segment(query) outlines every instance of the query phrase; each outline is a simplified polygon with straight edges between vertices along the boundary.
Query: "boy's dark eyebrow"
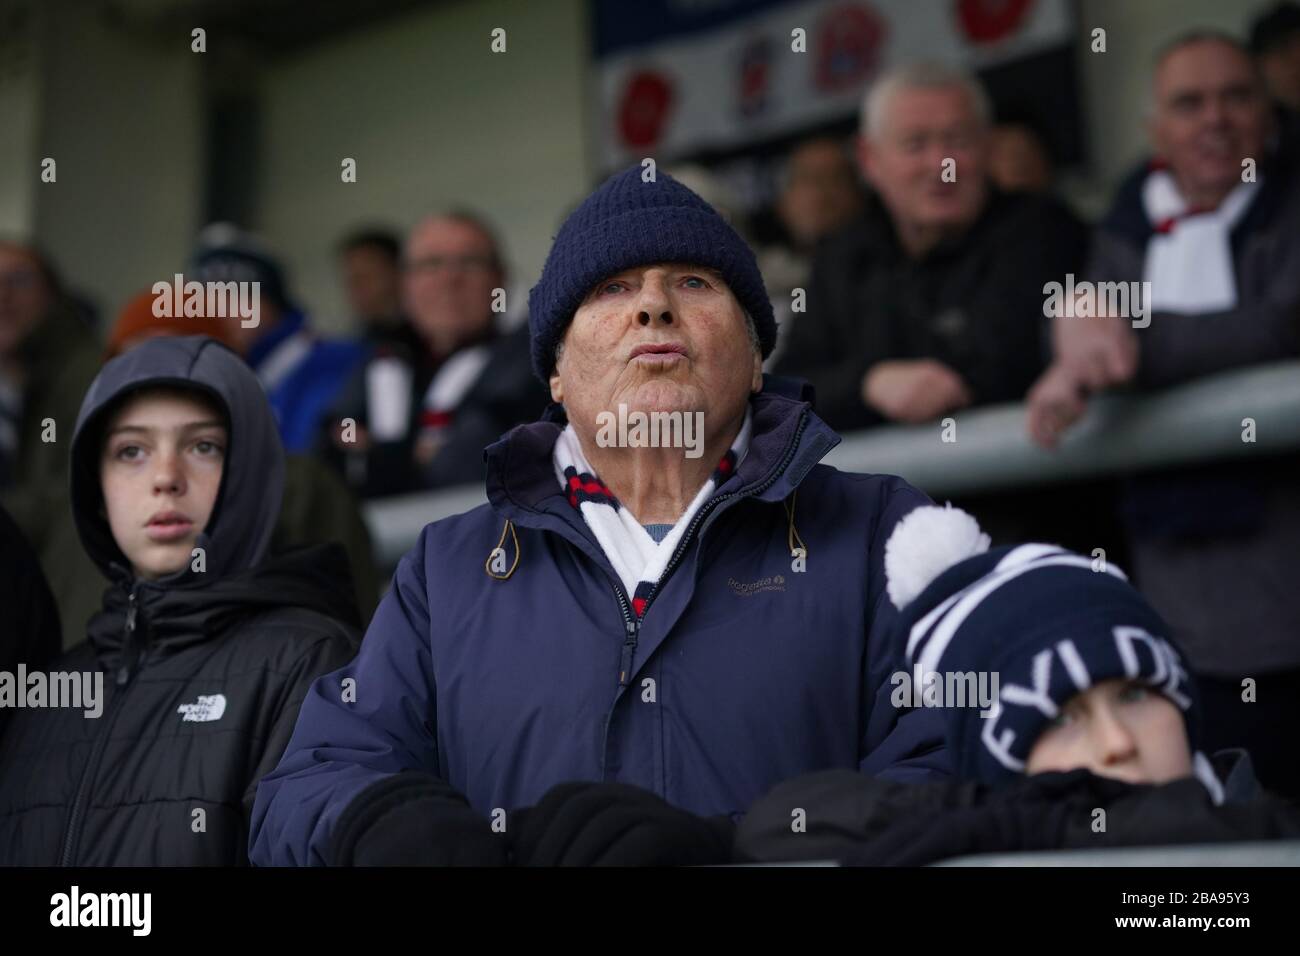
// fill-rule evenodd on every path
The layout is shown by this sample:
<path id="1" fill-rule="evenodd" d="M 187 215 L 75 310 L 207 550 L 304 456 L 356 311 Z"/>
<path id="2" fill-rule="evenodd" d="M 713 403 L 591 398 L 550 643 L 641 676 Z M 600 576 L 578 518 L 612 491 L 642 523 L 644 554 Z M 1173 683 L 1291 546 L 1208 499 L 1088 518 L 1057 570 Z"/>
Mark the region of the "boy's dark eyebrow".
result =
<path id="1" fill-rule="evenodd" d="M 192 431 L 207 428 L 225 428 L 225 422 L 218 420 L 204 420 L 195 422 L 189 422 L 180 426 L 180 431 Z M 157 430 L 153 427 L 127 424 L 119 426 L 110 430 L 107 437 L 126 432 L 150 433 Z"/>

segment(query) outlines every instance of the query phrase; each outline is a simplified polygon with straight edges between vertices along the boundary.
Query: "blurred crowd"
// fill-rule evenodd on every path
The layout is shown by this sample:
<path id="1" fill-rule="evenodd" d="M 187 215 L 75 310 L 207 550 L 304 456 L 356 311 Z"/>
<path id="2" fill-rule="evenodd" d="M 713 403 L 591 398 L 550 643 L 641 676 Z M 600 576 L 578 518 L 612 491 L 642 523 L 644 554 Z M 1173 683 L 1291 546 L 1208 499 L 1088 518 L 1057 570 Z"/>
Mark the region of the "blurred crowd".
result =
<path id="1" fill-rule="evenodd" d="M 1284 3 L 1258 22 L 1247 40 L 1213 32 L 1190 32 L 1157 52 L 1150 75 L 1149 155 L 1123 179 L 1102 219 L 1087 223 L 1060 197 L 1054 152 L 1032 117 L 1000 115 L 974 75 L 942 64 L 909 63 L 886 72 L 864 95 L 856 138 L 817 137 L 795 144 L 781 165 L 775 202 L 752 216 L 731 216 L 754 248 L 779 322 L 779 343 L 764 370 L 812 384 L 817 414 L 839 432 L 930 422 L 984 404 L 1024 402 L 1028 435 L 1043 448 L 1055 448 L 1099 393 L 1120 389 L 1165 388 L 1222 370 L 1300 356 L 1300 6 Z M 84 639 L 106 582 L 79 539 L 69 496 L 69 440 L 86 392 L 104 362 L 159 336 L 208 335 L 240 355 L 266 392 L 286 454 L 285 491 L 270 545 L 272 552 L 333 541 L 344 545 L 363 624 L 383 589 L 358 501 L 483 481 L 483 449 L 515 425 L 538 419 L 552 395 L 531 369 L 526 315 L 506 304 L 508 225 L 460 207 L 430 214 L 404 234 L 372 224 L 339 238 L 335 254 L 354 332 L 328 337 L 302 307 L 277 254 L 256 235 L 224 222 L 203 229 L 181 270 L 159 262 L 159 279 L 260 282 L 260 319 L 256 326 L 202 315 L 159 316 L 153 291 L 144 289 L 102 323 L 74 294 L 77 263 L 58 262 L 22 238 L 0 241 L 0 501 L 38 558 L 60 613 L 63 648 Z M 1132 567 L 1136 583 L 1176 633 L 1201 686 L 1210 748 L 1249 743 L 1262 779 L 1276 790 L 1300 795 L 1290 731 L 1300 728 L 1300 595 L 1292 565 L 1300 547 L 1300 460 L 1293 454 L 1179 468 L 1035 491 L 1011 489 L 962 500 L 998 543 L 1047 539 L 1087 553 L 1098 547 Z M 1150 283 L 1150 326 L 1129 314 L 1047 315 L 1044 289 L 1069 277 L 1092 282 Z M 1252 709 L 1238 707 L 1243 679 L 1268 675 L 1273 690 Z"/>

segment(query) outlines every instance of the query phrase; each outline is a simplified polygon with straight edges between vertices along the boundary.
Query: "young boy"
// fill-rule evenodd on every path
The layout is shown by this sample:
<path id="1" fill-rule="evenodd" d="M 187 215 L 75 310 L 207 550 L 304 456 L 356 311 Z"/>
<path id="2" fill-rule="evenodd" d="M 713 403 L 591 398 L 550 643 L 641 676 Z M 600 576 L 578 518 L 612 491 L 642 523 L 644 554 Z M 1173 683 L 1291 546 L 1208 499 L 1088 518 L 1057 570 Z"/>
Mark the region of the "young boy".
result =
<path id="1" fill-rule="evenodd" d="M 921 863 L 973 853 L 1300 836 L 1300 814 L 1258 790 L 1245 752 L 1224 751 L 1212 762 L 1199 749 L 1199 713 L 1195 686 L 1164 622 L 1115 566 L 1041 543 L 994 549 L 969 514 L 926 505 L 901 520 L 886 546 L 887 593 L 898 608 L 898 653 L 910 669 L 903 677 L 922 690 L 900 695 L 900 704 L 940 707 L 957 781 L 909 786 L 833 771 L 785 782 L 755 804 L 737 833 L 737 849 L 744 859 L 835 859 L 862 863 Z"/>
<path id="2" fill-rule="evenodd" d="M 354 656 L 359 623 L 342 549 L 332 545 L 267 557 L 268 545 L 281 503 L 285 458 L 270 408 L 257 378 L 233 352 L 209 338 L 196 336 L 151 340 L 106 364 L 84 398 L 71 447 L 72 507 L 83 546 L 112 582 L 83 642 L 52 664 L 46 687 L 81 688 L 75 707 L 51 694 L 42 707 L 17 710 L 0 746 L 0 865 L 190 865 L 247 863 L 248 821 L 257 782 L 280 758 L 309 683 Z"/>

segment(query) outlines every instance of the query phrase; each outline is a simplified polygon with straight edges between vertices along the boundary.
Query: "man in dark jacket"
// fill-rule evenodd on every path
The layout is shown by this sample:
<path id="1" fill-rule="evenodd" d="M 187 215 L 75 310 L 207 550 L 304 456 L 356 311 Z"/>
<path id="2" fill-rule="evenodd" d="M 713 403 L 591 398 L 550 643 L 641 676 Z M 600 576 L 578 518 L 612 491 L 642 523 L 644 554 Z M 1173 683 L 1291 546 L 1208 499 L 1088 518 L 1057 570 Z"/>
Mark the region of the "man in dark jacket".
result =
<path id="1" fill-rule="evenodd" d="M 990 106 L 976 79 L 939 65 L 904 66 L 880 79 L 866 98 L 860 135 L 860 165 L 876 193 L 860 221 L 824 243 L 814 261 L 805 314 L 796 318 L 779 372 L 805 377 L 814 385 L 818 412 L 837 430 L 859 429 L 886 422 L 923 423 L 969 405 L 1020 400 L 1042 366 L 1043 286 L 1080 266 L 1087 238 L 1082 226 L 1064 207 L 1048 198 L 997 193 L 987 178 Z"/>
<path id="2" fill-rule="evenodd" d="M 412 229 L 405 247 L 404 301 L 415 335 L 405 344 L 393 337 L 374 345 L 342 394 L 328 425 L 327 455 L 361 497 L 374 497 L 483 481 L 482 449 L 514 425 L 534 420 L 546 406 L 546 392 L 530 374 L 527 329 L 506 330 L 499 322 L 504 304 L 505 268 L 497 240 L 484 221 L 467 212 L 459 211 L 427 217 Z"/>
<path id="3" fill-rule="evenodd" d="M 1034 440 L 1050 448 L 1085 410 L 1091 394 L 1120 385 L 1165 388 L 1224 370 L 1300 357 L 1300 183 L 1296 155 L 1276 136 L 1277 124 L 1248 53 L 1232 37 L 1200 32 L 1178 39 L 1161 52 L 1154 72 L 1152 137 L 1158 161 L 1144 165 L 1123 184 L 1094 241 L 1087 281 L 1144 289 L 1145 317 L 1113 310 L 1054 319 L 1055 359 L 1030 394 L 1027 426 Z M 1250 750 L 1264 784 L 1288 796 L 1300 799 L 1300 763 L 1293 741 L 1300 726 L 1300 594 L 1295 586 L 1294 557 L 1300 550 L 1300 456 L 1292 454 L 1197 466 L 1135 478 L 1125 487 L 1124 506 L 1128 544 L 1139 585 L 1173 628 L 1199 679 L 1217 746 L 1243 746 Z M 1247 423 L 1226 415 L 1217 427 L 1239 434 Z"/>
<path id="4" fill-rule="evenodd" d="M 918 507 L 897 526 L 886 545 L 887 592 L 899 608 L 897 643 L 905 648 L 909 668 L 892 679 L 899 702 L 918 696 L 944 718 L 947 743 L 959 780 L 909 785 L 828 771 L 785 782 L 753 806 L 737 834 L 739 856 L 761 861 L 831 859 L 862 863 L 917 864 L 970 853 L 1209 842 L 1300 836 L 1300 812 L 1260 791 L 1244 751 L 1206 755 L 1198 690 L 1166 624 L 1117 568 L 1055 547 L 1036 543 L 988 550 L 988 539 L 969 516 L 954 508 Z"/>
<path id="5" fill-rule="evenodd" d="M 336 544 L 264 558 L 283 494 L 284 454 L 270 408 L 255 375 L 232 351 L 203 336 L 151 340 L 106 365 L 85 396 L 71 450 L 73 510 L 84 546 L 112 583 L 84 642 L 18 689 L 32 707 L 34 687 L 49 688 L 44 707 L 18 710 L 0 745 L 0 865 L 189 865 L 246 863 L 248 822 L 257 780 L 278 761 L 310 681 L 352 658 L 359 624 L 342 551 Z M 85 686 L 79 705 L 49 698 L 55 686 Z"/>
<path id="6" fill-rule="evenodd" d="M 250 855 L 256 864 L 333 864 L 414 862 L 627 863 L 719 862 L 729 858 L 729 822 L 773 783 L 814 768 L 842 767 L 904 779 L 925 779 L 948 768 L 933 714 L 894 708 L 880 688 L 897 659 L 885 636 L 892 616 L 882 589 L 883 542 L 894 522 L 927 499 L 898 478 L 843 474 L 818 463 L 839 439 L 812 411 L 798 384 L 762 377 L 761 364 L 776 338 L 771 309 L 751 251 L 715 211 L 677 181 L 633 167 L 604 183 L 565 221 L 530 299 L 533 367 L 556 401 L 540 422 L 516 428 L 487 450 L 488 505 L 427 526 L 401 565 L 355 662 L 312 687 L 284 761 L 259 787 Z M 653 440 L 644 427 L 649 414 L 669 415 Z"/>

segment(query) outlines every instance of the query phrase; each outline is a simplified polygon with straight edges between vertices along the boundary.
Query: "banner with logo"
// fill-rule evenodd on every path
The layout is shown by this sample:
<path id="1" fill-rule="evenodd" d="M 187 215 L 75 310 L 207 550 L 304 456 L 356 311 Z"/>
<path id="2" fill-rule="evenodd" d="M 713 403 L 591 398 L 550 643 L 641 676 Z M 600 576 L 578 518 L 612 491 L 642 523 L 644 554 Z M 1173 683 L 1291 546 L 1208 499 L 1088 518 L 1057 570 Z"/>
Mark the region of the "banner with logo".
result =
<path id="1" fill-rule="evenodd" d="M 636 0 L 593 0 L 593 28 L 599 91 L 598 145 L 601 164 L 610 169 L 649 155 L 662 160 L 739 148 L 856 114 L 864 89 L 881 70 L 899 62 L 923 59 L 959 64 L 980 72 L 1056 50 L 1068 57 L 1075 28 L 1067 0 Z"/>

